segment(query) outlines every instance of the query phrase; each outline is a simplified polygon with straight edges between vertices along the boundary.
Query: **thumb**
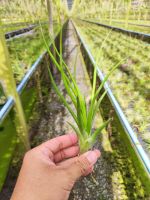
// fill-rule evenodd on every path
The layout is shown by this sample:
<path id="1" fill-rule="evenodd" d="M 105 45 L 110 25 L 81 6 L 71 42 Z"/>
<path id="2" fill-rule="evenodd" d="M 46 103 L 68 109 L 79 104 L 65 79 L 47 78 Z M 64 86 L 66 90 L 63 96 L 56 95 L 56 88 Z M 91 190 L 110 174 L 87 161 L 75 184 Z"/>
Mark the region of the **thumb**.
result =
<path id="1" fill-rule="evenodd" d="M 95 150 L 93 151 L 89 151 L 85 153 L 78 157 L 77 156 L 75 160 L 68 168 L 67 166 L 67 171 L 70 175 L 73 181 L 75 181 L 81 177 L 82 176 L 89 174 L 89 173 L 93 171 L 92 170 L 94 165 L 97 161 L 97 160 L 100 156 L 100 152 L 99 150 Z"/>

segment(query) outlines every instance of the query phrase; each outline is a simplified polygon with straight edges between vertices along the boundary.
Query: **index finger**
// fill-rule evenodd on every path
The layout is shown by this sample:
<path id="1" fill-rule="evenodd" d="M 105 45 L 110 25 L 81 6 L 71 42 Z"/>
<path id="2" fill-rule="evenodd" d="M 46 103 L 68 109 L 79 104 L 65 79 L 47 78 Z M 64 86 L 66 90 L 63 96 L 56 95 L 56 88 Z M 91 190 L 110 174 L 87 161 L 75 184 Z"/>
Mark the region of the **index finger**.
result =
<path id="1" fill-rule="evenodd" d="M 68 134 L 61 136 L 59 136 L 48 141 L 42 144 L 42 146 L 46 147 L 46 148 L 54 154 L 58 152 L 63 149 L 70 147 L 76 144 L 78 140 L 77 135 L 73 133 L 69 134 Z"/>

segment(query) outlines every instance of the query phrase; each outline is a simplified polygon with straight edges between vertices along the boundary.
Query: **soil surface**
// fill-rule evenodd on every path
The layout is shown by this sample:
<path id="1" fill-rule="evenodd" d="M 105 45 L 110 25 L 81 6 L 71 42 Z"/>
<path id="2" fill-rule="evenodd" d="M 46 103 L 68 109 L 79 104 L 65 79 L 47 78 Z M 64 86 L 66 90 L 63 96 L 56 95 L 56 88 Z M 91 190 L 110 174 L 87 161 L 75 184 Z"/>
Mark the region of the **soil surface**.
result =
<path id="1" fill-rule="evenodd" d="M 97 143 L 95 147 L 101 149 L 101 156 L 95 167 L 94 172 L 90 175 L 79 180 L 76 184 L 70 196 L 69 200 L 117 200 L 148 199 L 145 195 L 140 181 L 136 175 L 133 165 L 130 159 L 126 153 L 126 150 L 123 146 L 122 142 L 117 134 L 116 130 L 113 130 L 111 137 L 111 143 L 110 143 L 108 135 L 105 130 L 103 135 L 101 135 L 100 142 Z M 66 121 L 72 121 L 72 119 L 65 108 L 62 104 L 52 88 L 51 88 L 49 93 L 44 98 L 43 104 L 37 103 L 36 112 L 38 112 L 38 116 L 35 122 L 31 126 L 30 130 L 30 134 L 34 136 L 32 140 L 32 147 L 36 146 L 49 139 L 56 136 L 65 134 L 66 133 L 72 131 Z M 83 62 L 81 54 L 79 50 L 79 44 L 75 35 L 72 24 L 70 22 L 67 31 L 67 36 L 64 42 L 64 46 L 65 50 L 64 56 L 68 65 L 73 72 L 74 70 L 74 63 L 76 60 L 76 76 L 80 89 L 84 92 L 87 101 L 89 101 L 90 93 L 90 81 Z M 2 192 L 0 194 L 0 200 L 6 200 L 10 199 L 11 194 L 13 190 L 20 166 L 15 161 L 10 168 L 9 174 Z M 58 86 L 67 100 L 71 105 L 70 99 L 68 99 L 59 74 L 55 72 L 54 76 Z M 101 122 L 100 114 L 98 114 L 95 125 Z"/>

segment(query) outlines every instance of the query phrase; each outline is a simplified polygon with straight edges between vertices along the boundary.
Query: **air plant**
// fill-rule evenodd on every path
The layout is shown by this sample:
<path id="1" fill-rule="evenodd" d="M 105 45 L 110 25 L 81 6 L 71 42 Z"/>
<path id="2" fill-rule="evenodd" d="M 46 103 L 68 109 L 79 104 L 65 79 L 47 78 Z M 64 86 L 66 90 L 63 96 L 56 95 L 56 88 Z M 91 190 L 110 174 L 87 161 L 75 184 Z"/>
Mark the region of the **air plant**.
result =
<path id="1" fill-rule="evenodd" d="M 109 72 L 105 77 L 101 84 L 100 85 L 96 91 L 97 66 L 94 66 L 93 84 L 92 88 L 91 99 L 89 106 L 86 102 L 85 98 L 80 90 L 78 86 L 75 78 L 71 73 L 68 66 L 66 64 L 63 59 L 62 54 L 62 42 L 61 42 L 60 43 L 60 54 L 58 51 L 53 41 L 53 46 L 57 55 L 59 58 L 59 63 L 49 49 L 49 47 L 45 39 L 42 29 L 41 29 L 45 45 L 50 57 L 53 62 L 53 64 L 58 70 L 61 75 L 62 80 L 67 93 L 71 100 L 74 107 L 74 109 L 70 106 L 59 89 L 54 79 L 51 71 L 48 66 L 48 70 L 51 82 L 56 93 L 73 118 L 76 125 L 72 124 L 73 123 L 68 122 L 69 124 L 76 133 L 77 134 L 79 139 L 80 153 L 86 152 L 89 149 L 93 146 L 98 136 L 101 132 L 107 125 L 110 121 L 112 119 L 109 119 L 103 123 L 94 131 L 93 130 L 93 125 L 95 117 L 101 103 L 105 96 L 107 92 L 108 91 L 104 91 L 101 96 L 100 94 L 105 83 L 108 79 L 109 77 L 118 66 L 120 64 L 116 64 Z M 62 33 L 60 33 L 60 37 L 61 37 L 62 37 Z M 63 40 L 60 38 L 60 41 L 61 41 Z M 109 37 L 107 36 L 106 40 Z M 102 50 L 102 45 L 101 48 Z"/>

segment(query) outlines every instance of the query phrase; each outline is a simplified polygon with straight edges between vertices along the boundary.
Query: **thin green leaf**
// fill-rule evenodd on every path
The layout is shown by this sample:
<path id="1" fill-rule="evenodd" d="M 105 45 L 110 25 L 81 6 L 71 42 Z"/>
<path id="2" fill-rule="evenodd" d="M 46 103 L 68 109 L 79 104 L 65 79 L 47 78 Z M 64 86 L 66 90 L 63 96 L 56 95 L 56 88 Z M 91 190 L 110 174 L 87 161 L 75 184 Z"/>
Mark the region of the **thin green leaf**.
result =
<path id="1" fill-rule="evenodd" d="M 96 83 L 97 71 L 96 66 L 94 66 L 94 70 L 93 81 L 92 94 L 91 99 L 95 98 L 94 97 L 96 87 Z"/>
<path id="2" fill-rule="evenodd" d="M 101 90 L 111 74 L 115 71 L 115 69 L 126 59 L 124 59 L 122 60 L 116 64 L 104 78 L 102 82 L 96 92 L 92 100 L 91 99 L 91 104 L 90 105 L 88 114 L 87 119 L 87 126 L 88 128 L 88 124 L 91 120 L 91 116 L 93 112 L 93 107 L 98 96 Z"/>
<path id="3" fill-rule="evenodd" d="M 81 139 L 83 137 L 79 129 L 72 124 L 73 123 L 67 122 L 76 133 Z"/>
<path id="4" fill-rule="evenodd" d="M 93 108 L 91 111 L 91 113 L 88 118 L 86 130 L 88 131 L 86 132 L 90 132 L 90 131 L 92 128 L 93 123 L 96 115 L 96 113 L 98 110 L 102 101 L 105 96 L 107 92 L 108 91 L 104 91 L 102 95 L 100 97 L 98 101 L 95 101 L 95 105 L 94 103 Z"/>
<path id="5" fill-rule="evenodd" d="M 66 82 L 67 76 L 64 77 L 63 71 L 62 68 L 58 63 L 53 55 L 50 51 L 44 36 L 42 28 L 41 27 L 42 36 L 47 50 L 50 56 L 50 57 L 57 68 L 58 68 L 62 75 L 64 84 L 67 91 L 75 106 L 76 107 L 77 106 L 75 102 L 75 100 L 69 89 L 69 86 L 68 88 Z M 53 46 L 55 50 L 57 49 L 53 41 Z M 62 63 L 62 56 L 59 54 L 61 61 L 61 65 Z M 58 51 L 55 52 L 58 53 Z M 69 85 L 71 86 L 70 83 Z"/>
<path id="6" fill-rule="evenodd" d="M 80 108 L 82 119 L 83 127 L 85 127 L 87 122 L 87 115 L 86 106 L 86 102 L 84 96 L 83 96 L 79 94 L 78 98 L 79 96 L 79 100 Z"/>
<path id="7" fill-rule="evenodd" d="M 105 122 L 98 128 L 96 130 L 92 135 L 91 138 L 93 144 L 96 140 L 97 138 L 97 137 L 101 132 L 108 124 L 111 120 L 112 119 L 109 119 Z"/>
<path id="8" fill-rule="evenodd" d="M 81 132 L 82 134 L 83 132 L 83 128 L 84 130 L 82 119 L 81 110 L 81 108 L 80 105 L 81 107 L 78 95 L 77 97 L 77 115 L 78 123 L 78 127 Z"/>
<path id="9" fill-rule="evenodd" d="M 94 69 L 93 82 L 92 92 L 92 96 L 91 99 L 95 98 L 94 97 L 96 86 L 97 71 L 97 59 L 96 61 L 96 65 L 94 65 Z M 100 53 L 101 54 L 103 47 L 110 34 L 112 31 L 111 29 L 105 38 L 102 43 L 99 51 Z M 101 57 L 101 62 L 102 60 L 102 55 Z M 101 63 L 100 61 L 99 66 Z"/>
<path id="10" fill-rule="evenodd" d="M 77 117 L 74 113 L 73 111 L 65 99 L 61 93 L 54 80 L 50 70 L 48 66 L 47 69 L 48 67 L 48 70 L 50 78 L 51 81 L 55 91 L 61 100 L 68 110 L 74 119 L 77 124 L 78 124 Z"/>
<path id="11" fill-rule="evenodd" d="M 96 113 L 99 108 L 102 101 L 107 93 L 107 91 L 105 90 L 102 95 L 101 95 L 99 99 L 96 103 L 96 104 L 93 109 L 93 117 L 92 115 L 93 119 L 94 120 Z"/>

